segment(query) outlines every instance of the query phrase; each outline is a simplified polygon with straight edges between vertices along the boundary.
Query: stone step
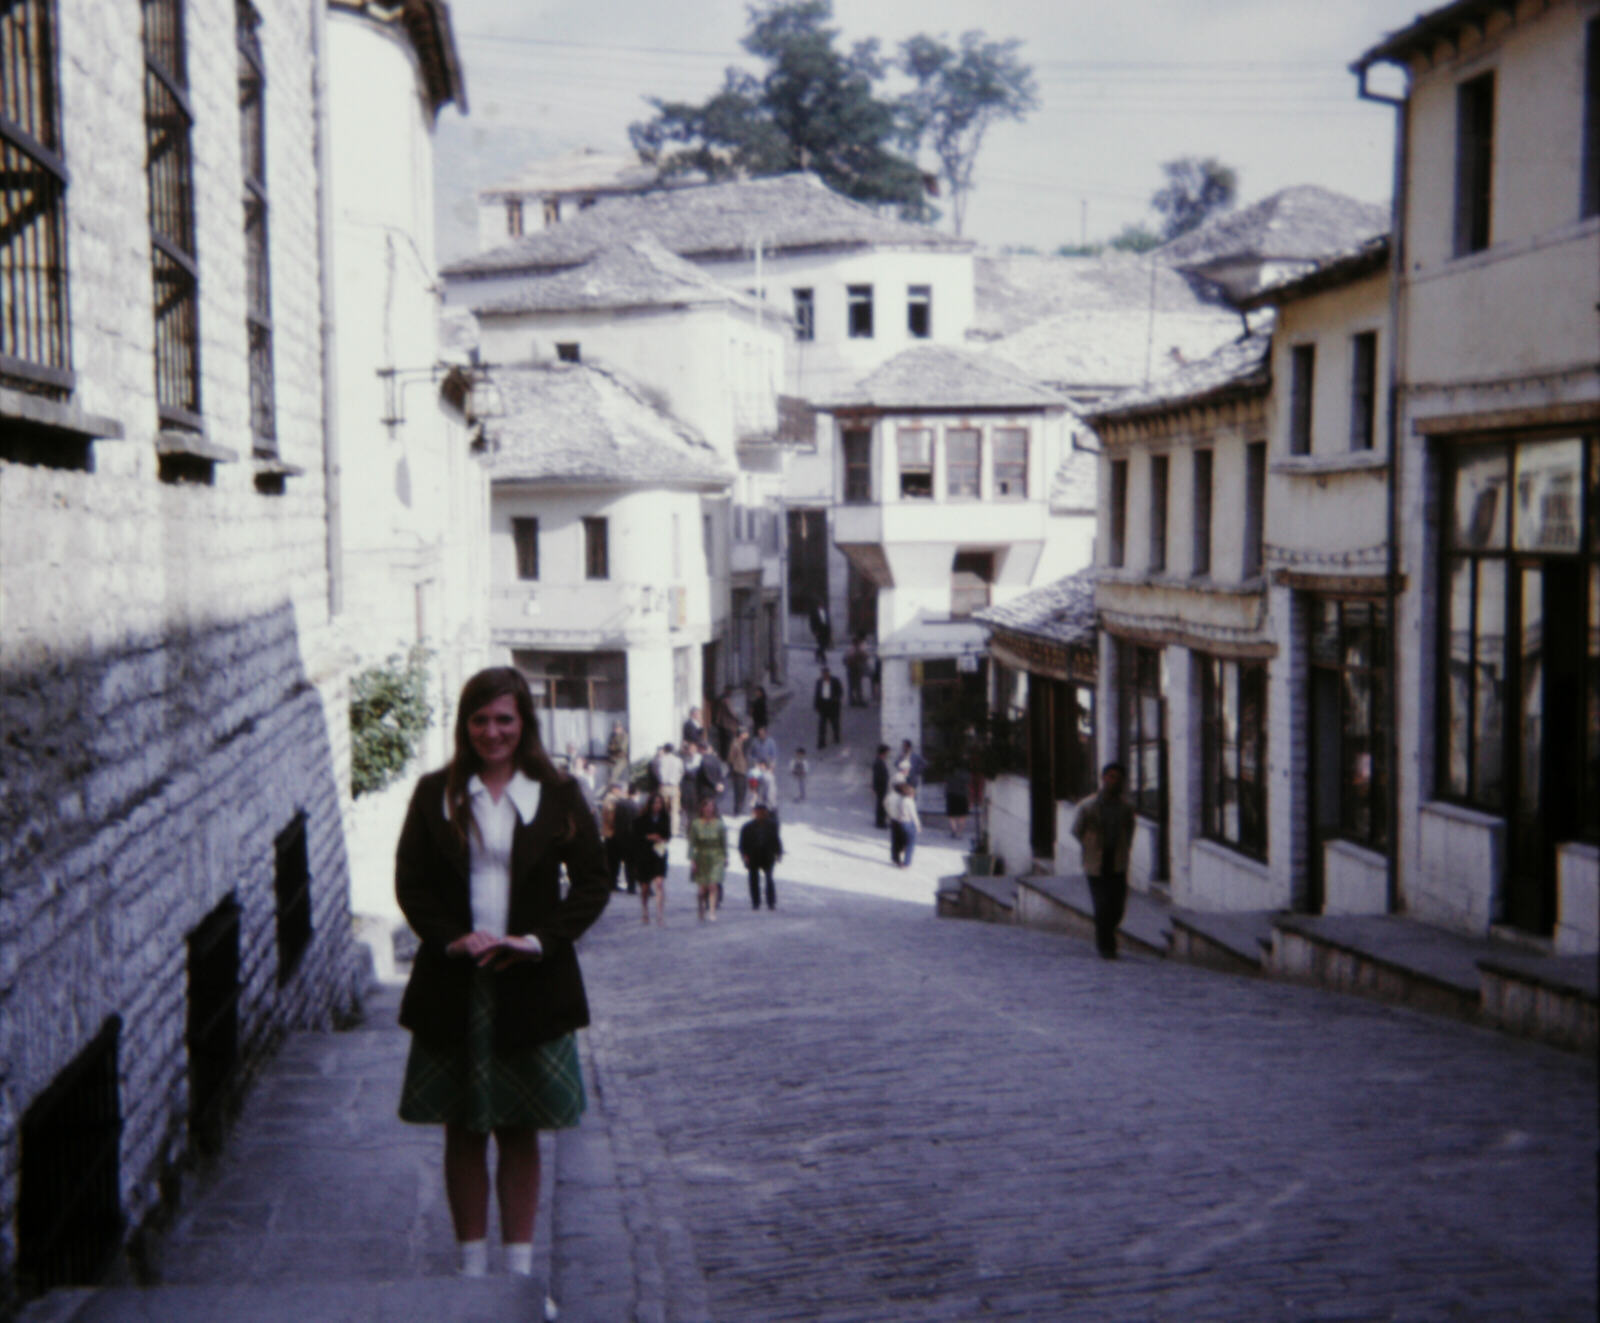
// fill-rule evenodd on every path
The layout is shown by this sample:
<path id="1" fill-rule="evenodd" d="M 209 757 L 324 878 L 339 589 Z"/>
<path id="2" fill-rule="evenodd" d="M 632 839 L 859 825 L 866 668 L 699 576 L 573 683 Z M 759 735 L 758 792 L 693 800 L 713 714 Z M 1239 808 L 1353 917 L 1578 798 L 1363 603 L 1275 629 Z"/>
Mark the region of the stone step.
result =
<path id="1" fill-rule="evenodd" d="M 1055 929 L 1092 941 L 1094 937 L 1093 904 L 1087 879 L 1080 874 L 1048 877 L 1032 876 L 1016 879 L 1016 923 Z M 1130 891 L 1119 934 L 1131 948 L 1164 958 L 1168 954 L 1172 930 L 1169 910 L 1139 892 Z"/>
<path id="2" fill-rule="evenodd" d="M 1174 909 L 1171 913 L 1172 935 L 1171 957 L 1177 960 L 1239 974 L 1261 974 L 1272 939 L 1275 911 L 1211 912 Z"/>
<path id="3" fill-rule="evenodd" d="M 397 1281 L 126 1287 L 52 1292 L 27 1307 L 18 1323 L 504 1323 L 508 1320 L 544 1320 L 545 1284 L 539 1279 L 501 1275 L 475 1279 L 447 1277 Z"/>

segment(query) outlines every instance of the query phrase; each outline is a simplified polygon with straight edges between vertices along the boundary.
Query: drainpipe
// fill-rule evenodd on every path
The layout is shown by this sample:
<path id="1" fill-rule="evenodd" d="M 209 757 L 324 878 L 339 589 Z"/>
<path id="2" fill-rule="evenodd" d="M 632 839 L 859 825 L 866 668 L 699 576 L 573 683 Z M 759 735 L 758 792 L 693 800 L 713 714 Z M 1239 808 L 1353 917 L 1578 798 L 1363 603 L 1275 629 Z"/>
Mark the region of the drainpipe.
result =
<path id="1" fill-rule="evenodd" d="M 320 281 L 320 318 L 323 389 L 322 423 L 324 444 L 326 558 L 329 618 L 338 617 L 344 610 L 344 581 L 342 547 L 342 471 L 339 442 L 336 330 L 332 258 L 334 220 L 330 179 L 331 173 L 327 67 L 328 53 L 326 0 L 310 0 L 313 58 L 314 142 L 318 195 L 317 239 Z"/>
<path id="2" fill-rule="evenodd" d="M 1387 618 L 1388 720 L 1389 730 L 1387 806 L 1389 825 L 1386 877 L 1386 907 L 1389 914 L 1399 911 L 1400 790 L 1401 763 L 1400 756 L 1398 585 L 1400 569 L 1399 548 L 1399 501 L 1402 452 L 1399 437 L 1401 414 L 1401 287 L 1405 272 L 1404 221 L 1409 170 L 1408 99 L 1373 92 L 1367 85 L 1369 66 L 1358 67 L 1358 98 L 1390 106 L 1395 110 L 1395 159 L 1392 192 L 1390 238 L 1390 274 L 1387 359 L 1389 379 L 1386 408 L 1389 480 L 1387 484 L 1385 597 Z"/>

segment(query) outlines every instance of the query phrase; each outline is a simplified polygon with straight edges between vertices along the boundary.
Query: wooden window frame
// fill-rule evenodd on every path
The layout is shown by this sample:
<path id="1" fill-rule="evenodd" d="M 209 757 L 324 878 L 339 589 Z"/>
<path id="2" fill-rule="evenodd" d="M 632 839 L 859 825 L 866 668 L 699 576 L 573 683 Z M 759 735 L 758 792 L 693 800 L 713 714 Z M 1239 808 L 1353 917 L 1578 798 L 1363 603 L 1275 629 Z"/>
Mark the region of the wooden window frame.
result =
<path id="1" fill-rule="evenodd" d="M 1270 832 L 1268 818 L 1268 679 L 1266 662 L 1243 661 L 1193 653 L 1200 669 L 1202 830 L 1204 837 L 1260 861 L 1267 860 Z M 1235 813 L 1231 824 L 1228 815 L 1230 789 Z"/>
<path id="2" fill-rule="evenodd" d="M 910 339 L 925 340 L 932 337 L 933 298 L 931 285 L 921 284 L 907 286 L 907 334 Z"/>
<path id="3" fill-rule="evenodd" d="M 799 342 L 811 342 L 815 340 L 815 296 L 814 289 L 809 287 L 795 287 L 793 291 L 795 330 L 795 340 Z"/>
<path id="4" fill-rule="evenodd" d="M 868 427 L 846 427 L 841 429 L 841 454 L 843 467 L 842 502 L 848 505 L 870 504 L 873 500 L 872 467 L 872 429 Z"/>
<path id="5" fill-rule="evenodd" d="M 538 582 L 540 577 L 539 518 L 532 516 L 513 516 L 511 520 L 517 580 L 521 582 Z"/>
<path id="6" fill-rule="evenodd" d="M 1453 256 L 1461 257 L 1490 248 L 1492 241 L 1494 146 L 1497 93 L 1495 71 L 1488 70 L 1457 85 L 1455 189 Z"/>
<path id="7" fill-rule="evenodd" d="M 1351 336 L 1350 449 L 1356 452 L 1372 451 L 1376 443 L 1378 334 L 1374 329 L 1355 333 Z"/>
<path id="8" fill-rule="evenodd" d="M 995 500 L 1027 500 L 1029 493 L 1028 471 L 1030 455 L 1030 437 L 1028 428 L 1014 427 L 996 427 L 992 435 L 992 486 Z M 1020 457 L 1009 454 L 1010 448 L 1020 442 Z"/>
<path id="9" fill-rule="evenodd" d="M 1214 472 L 1214 449 L 1207 447 L 1193 451 L 1193 546 L 1191 560 L 1191 574 L 1195 577 L 1209 576 L 1211 570 L 1212 548 L 1212 515 Z"/>
<path id="10" fill-rule="evenodd" d="M 951 427 L 944 430 L 945 460 L 945 498 L 954 502 L 976 501 L 982 499 L 983 435 L 981 429 L 972 427 Z M 958 445 L 965 445 L 970 438 L 971 448 L 970 459 L 957 459 L 956 453 Z"/>
<path id="11" fill-rule="evenodd" d="M 874 339 L 874 287 L 870 284 L 847 285 L 847 339 Z"/>
<path id="12" fill-rule="evenodd" d="M 1313 442 L 1316 347 L 1314 343 L 1303 343 L 1290 346 L 1290 386 L 1288 428 L 1288 450 L 1291 455 L 1303 456 L 1312 454 Z"/>
<path id="13" fill-rule="evenodd" d="M 1150 487 L 1148 569 L 1149 573 L 1163 573 L 1167 567 L 1167 529 L 1170 481 L 1170 457 L 1166 454 L 1158 454 L 1150 456 Z"/>
<path id="14" fill-rule="evenodd" d="M 1127 496 L 1129 461 L 1125 458 L 1110 460 L 1109 489 L 1109 523 L 1107 557 L 1108 566 L 1112 568 L 1124 568 L 1126 561 Z"/>
<path id="15" fill-rule="evenodd" d="M 935 441 L 933 428 L 901 428 L 896 435 L 896 450 L 899 499 L 914 501 L 934 499 L 935 457 Z M 926 466 L 919 462 L 907 466 L 907 442 L 915 443 L 915 438 L 926 438 Z M 915 480 L 908 491 L 908 478 Z"/>
<path id="16" fill-rule="evenodd" d="M 585 579 L 592 581 L 609 580 L 609 530 L 607 517 L 587 516 L 582 519 L 585 543 Z"/>

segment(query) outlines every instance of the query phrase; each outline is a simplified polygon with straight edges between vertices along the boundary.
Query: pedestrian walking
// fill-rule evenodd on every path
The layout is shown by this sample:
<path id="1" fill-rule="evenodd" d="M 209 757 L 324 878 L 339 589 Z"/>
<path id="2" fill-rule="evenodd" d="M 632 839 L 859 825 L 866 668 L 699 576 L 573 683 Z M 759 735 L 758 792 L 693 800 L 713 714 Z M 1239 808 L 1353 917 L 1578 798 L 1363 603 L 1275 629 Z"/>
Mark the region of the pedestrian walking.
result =
<path id="1" fill-rule="evenodd" d="M 473 675 L 460 692 L 450 764 L 420 778 L 403 826 L 396 854 L 396 899 L 420 942 L 401 1007 L 400 1022 L 413 1033 L 398 1113 L 404 1121 L 444 1126 L 444 1179 L 464 1276 L 487 1272 L 488 1142 L 494 1135 L 502 1239 L 509 1272 L 530 1275 L 540 1176 L 539 1130 L 576 1126 L 586 1104 L 573 1032 L 590 1022 L 575 943 L 607 904 L 606 866 L 596 826 L 573 780 L 556 768 L 543 749 L 528 684 L 514 668 L 497 666 Z M 570 885 L 562 895 L 563 868 Z"/>
<path id="2" fill-rule="evenodd" d="M 652 763 L 652 769 L 658 790 L 665 800 L 670 817 L 676 824 L 680 819 L 680 807 L 681 787 L 684 776 L 684 764 L 670 743 L 663 744 Z"/>
<path id="3" fill-rule="evenodd" d="M 769 725 L 769 713 L 768 700 L 764 686 L 756 685 L 752 691 L 749 701 L 749 722 L 751 730 L 762 731 Z"/>
<path id="4" fill-rule="evenodd" d="M 1117 933 L 1127 902 L 1127 872 L 1135 829 L 1135 813 L 1123 796 L 1124 772 L 1120 763 L 1110 762 L 1102 770 L 1100 791 L 1078 807 L 1070 832 L 1081 844 L 1083 868 L 1089 883 L 1093 905 L 1097 951 L 1105 959 L 1117 958 Z"/>
<path id="5" fill-rule="evenodd" d="M 920 827 L 920 821 L 916 801 L 916 787 L 902 779 L 892 787 L 886 806 L 886 812 L 890 823 L 891 839 L 890 846 L 891 860 L 896 866 L 906 867 L 911 864 Z"/>
<path id="6" fill-rule="evenodd" d="M 869 664 L 865 648 L 864 639 L 857 635 L 846 655 L 845 660 L 849 705 L 853 707 L 862 707 L 866 706 L 862 688 Z"/>
<path id="7" fill-rule="evenodd" d="M 733 691 L 730 687 L 723 690 L 713 709 L 712 722 L 718 756 L 721 760 L 726 761 L 732 742 L 740 727 L 740 721 L 733 702 Z"/>
<path id="8" fill-rule="evenodd" d="M 875 826 L 881 830 L 889 826 L 885 806 L 885 800 L 890 788 L 891 774 L 888 760 L 890 749 L 887 744 L 879 744 L 871 771 L 875 817 Z"/>
<path id="9" fill-rule="evenodd" d="M 914 748 L 910 739 L 902 740 L 901 751 L 895 763 L 894 771 L 898 779 L 905 781 L 914 788 L 920 789 L 926 769 L 925 759 Z"/>
<path id="10" fill-rule="evenodd" d="M 827 747 L 826 731 L 831 725 L 836 743 L 842 742 L 840 731 L 842 688 L 840 682 L 824 663 L 814 689 L 814 709 L 818 715 L 817 744 L 820 752 Z"/>
<path id="11" fill-rule="evenodd" d="M 776 775 L 771 766 L 763 761 L 758 763 L 750 778 L 750 789 L 753 805 L 765 807 L 776 816 L 778 805 L 778 796 Z"/>
<path id="12" fill-rule="evenodd" d="M 700 767 L 701 763 L 700 746 L 686 741 L 679 753 L 685 769 L 680 786 L 680 809 L 676 826 L 681 835 L 686 836 L 689 824 L 698 816 L 698 807 L 701 794 Z"/>
<path id="13" fill-rule="evenodd" d="M 790 768 L 791 774 L 797 788 L 796 799 L 800 802 L 805 801 L 809 766 L 807 761 L 805 748 L 801 747 L 797 749 Z"/>
<path id="14" fill-rule="evenodd" d="M 759 910 L 761 902 L 761 880 L 764 875 L 766 900 L 769 911 L 776 908 L 774 873 L 775 863 L 782 859 L 783 849 L 778 823 L 765 804 L 758 802 L 754 807 L 751 819 L 741 830 L 738 843 L 740 854 L 747 871 L 752 907 Z"/>
<path id="15" fill-rule="evenodd" d="M 602 844 L 605 852 L 608 876 L 612 891 L 621 890 L 624 866 L 631 846 L 631 812 L 625 812 L 624 807 L 630 803 L 619 785 L 613 783 L 606 788 L 599 805 L 599 827 Z"/>
<path id="16" fill-rule="evenodd" d="M 672 816 L 663 793 L 658 791 L 651 796 L 643 810 L 636 816 L 633 828 L 633 853 L 643 912 L 642 923 L 649 924 L 650 904 L 653 892 L 656 902 L 657 922 L 664 925 L 664 907 L 665 885 L 668 869 L 668 844 L 672 835 Z"/>
<path id="17" fill-rule="evenodd" d="M 752 768 L 760 762 L 775 768 L 779 762 L 777 742 L 769 733 L 765 724 L 756 726 L 756 737 L 751 741 L 748 754 Z"/>
<path id="18" fill-rule="evenodd" d="M 728 778 L 733 792 L 733 810 L 735 816 L 743 816 L 745 802 L 748 791 L 749 759 L 748 754 L 749 736 L 742 726 L 736 733 L 730 745 L 727 761 Z"/>
<path id="19" fill-rule="evenodd" d="M 722 796 L 726 789 L 727 769 L 708 745 L 702 744 L 696 771 L 697 787 L 697 806 L 710 800 L 720 814 Z"/>
<path id="20" fill-rule="evenodd" d="M 607 743 L 607 754 L 610 771 L 610 783 L 620 786 L 625 790 L 631 789 L 628 785 L 630 764 L 629 759 L 629 737 L 625 724 L 618 720 L 614 724 Z"/>
<path id="21" fill-rule="evenodd" d="M 946 776 L 945 787 L 946 813 L 951 837 L 964 836 L 970 811 L 971 773 L 964 763 L 957 763 Z"/>
<path id="22" fill-rule="evenodd" d="M 824 602 L 819 600 L 812 603 L 809 618 L 810 627 L 815 643 L 815 657 L 818 662 L 825 663 L 827 650 L 832 646 L 832 628 L 827 608 Z"/>
<path id="23" fill-rule="evenodd" d="M 698 818 L 691 824 L 688 839 L 690 874 L 697 888 L 697 916 L 702 921 L 715 921 L 727 859 L 727 838 L 726 825 L 718 813 L 715 800 L 708 798 L 701 801 Z"/>

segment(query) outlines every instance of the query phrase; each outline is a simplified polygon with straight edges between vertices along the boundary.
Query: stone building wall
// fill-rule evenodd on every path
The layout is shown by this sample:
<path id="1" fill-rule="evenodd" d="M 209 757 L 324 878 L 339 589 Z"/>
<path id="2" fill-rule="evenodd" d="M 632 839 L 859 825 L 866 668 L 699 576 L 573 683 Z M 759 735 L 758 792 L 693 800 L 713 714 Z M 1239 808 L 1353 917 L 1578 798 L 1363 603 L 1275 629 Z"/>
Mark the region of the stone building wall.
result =
<path id="1" fill-rule="evenodd" d="M 323 433 L 311 11 L 286 0 L 257 0 L 265 55 L 277 431 L 281 460 L 304 472 L 280 480 L 252 459 L 235 16 L 229 0 L 189 0 L 187 21 L 199 283 L 201 402 L 207 441 L 239 456 L 212 466 L 212 481 L 164 481 L 158 469 L 140 6 L 57 0 L 58 28 L 75 387 L 68 405 L 115 421 L 122 438 L 93 442 L 87 467 L 0 458 L 0 950 L 0 1313 L 20 1290 L 18 1205 L 29 1110 L 113 1018 L 120 1021 L 116 1069 L 120 1134 L 117 1187 L 125 1238 L 136 1234 L 191 1151 L 188 936 L 226 898 L 239 906 L 236 1088 L 290 1026 L 327 1024 L 355 1006 L 356 965 L 350 930 L 342 812 L 348 784 L 347 696 L 342 660 L 330 644 Z M 304 815 L 311 939 L 287 977 L 280 977 L 276 841 Z"/>

